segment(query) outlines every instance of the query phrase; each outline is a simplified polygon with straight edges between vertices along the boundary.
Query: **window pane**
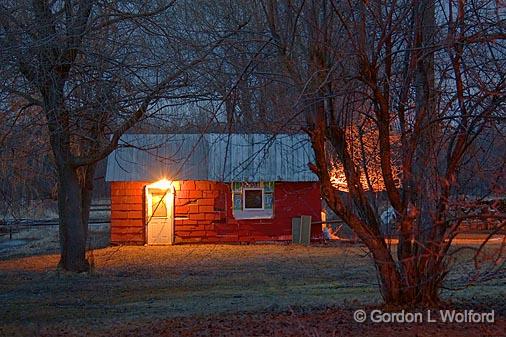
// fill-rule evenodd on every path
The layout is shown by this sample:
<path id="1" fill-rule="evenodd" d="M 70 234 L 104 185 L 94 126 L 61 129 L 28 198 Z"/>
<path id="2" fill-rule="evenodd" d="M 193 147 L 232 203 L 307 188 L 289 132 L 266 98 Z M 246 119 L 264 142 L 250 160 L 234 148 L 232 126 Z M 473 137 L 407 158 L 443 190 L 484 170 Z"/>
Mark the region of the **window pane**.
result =
<path id="1" fill-rule="evenodd" d="M 272 193 L 265 193 L 264 200 L 264 204 L 265 204 L 264 208 L 267 209 L 272 209 L 273 200 L 272 195 Z"/>
<path id="2" fill-rule="evenodd" d="M 232 188 L 233 192 L 241 192 L 241 187 L 242 187 L 240 182 L 233 182 L 232 184 Z"/>
<path id="3" fill-rule="evenodd" d="M 164 197 L 164 193 L 153 193 L 152 196 L 152 213 L 153 211 L 152 217 L 162 217 L 166 218 L 167 216 L 167 209 Z"/>
<path id="4" fill-rule="evenodd" d="M 263 208 L 263 205 L 262 200 L 263 194 L 261 189 L 257 189 L 253 190 L 245 190 L 244 193 L 245 204 L 244 207 L 246 209 L 259 209 Z"/>
<path id="5" fill-rule="evenodd" d="M 274 182 L 264 182 L 264 191 L 267 193 L 273 192 L 274 188 Z"/>
<path id="6" fill-rule="evenodd" d="M 242 194 L 240 193 L 234 193 L 233 198 L 233 202 L 234 210 L 242 210 Z"/>

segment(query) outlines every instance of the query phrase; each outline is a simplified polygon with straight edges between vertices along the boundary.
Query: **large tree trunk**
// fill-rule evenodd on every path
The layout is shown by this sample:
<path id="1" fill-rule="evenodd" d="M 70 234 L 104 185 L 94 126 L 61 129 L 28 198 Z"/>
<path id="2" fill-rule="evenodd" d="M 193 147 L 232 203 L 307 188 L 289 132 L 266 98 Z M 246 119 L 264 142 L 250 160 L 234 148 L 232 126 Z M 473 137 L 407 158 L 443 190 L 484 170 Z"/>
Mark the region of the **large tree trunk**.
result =
<path id="1" fill-rule="evenodd" d="M 89 264 L 86 258 L 86 249 L 89 206 L 91 202 L 91 187 L 92 181 L 86 173 L 87 166 L 81 167 L 74 166 L 72 151 L 73 145 L 71 140 L 68 113 L 65 108 L 63 91 L 64 81 L 61 77 L 56 76 L 42 89 L 52 150 L 56 166 L 58 181 L 59 236 L 61 257 L 58 267 L 68 271 L 79 272 L 89 271 Z M 90 172 L 93 176 L 93 167 Z"/>
<path id="2" fill-rule="evenodd" d="M 82 205 L 81 212 L 82 221 L 84 228 L 84 233 L 86 241 L 88 237 L 88 230 L 90 211 L 92 199 L 93 185 L 93 181 L 96 167 L 96 163 L 90 165 L 81 167 L 80 169 L 81 185 L 81 190 L 82 196 L 81 207 Z"/>
<path id="3" fill-rule="evenodd" d="M 78 173 L 76 169 L 67 165 L 62 166 L 58 165 L 58 180 L 59 195 L 58 202 L 59 206 L 60 228 L 61 258 L 59 266 L 65 270 L 76 272 L 85 272 L 89 270 L 89 264 L 86 258 L 86 249 L 89 206 L 92 198 L 86 195 L 83 199 L 83 192 Z"/>

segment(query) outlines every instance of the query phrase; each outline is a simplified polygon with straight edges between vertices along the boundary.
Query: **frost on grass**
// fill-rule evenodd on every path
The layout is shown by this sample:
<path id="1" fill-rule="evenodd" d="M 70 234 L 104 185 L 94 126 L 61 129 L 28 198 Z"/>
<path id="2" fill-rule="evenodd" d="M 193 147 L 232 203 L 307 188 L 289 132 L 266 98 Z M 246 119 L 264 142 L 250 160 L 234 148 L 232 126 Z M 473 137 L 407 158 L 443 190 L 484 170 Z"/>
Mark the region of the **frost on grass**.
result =
<path id="1" fill-rule="evenodd" d="M 37 327 L 39 334 L 48 336 L 69 335 L 106 336 L 113 330 L 116 336 L 155 335 L 207 335 L 241 336 L 240 331 L 249 328 L 252 335 L 304 336 L 297 319 L 308 329 L 318 328 L 319 336 L 334 336 L 333 331 L 338 327 L 350 333 L 359 327 L 349 322 L 352 308 L 378 304 L 380 300 L 373 265 L 361 246 L 325 245 L 310 247 L 287 245 L 182 245 L 178 246 L 144 247 L 122 246 L 97 249 L 92 252 L 96 267 L 95 273 L 79 275 L 59 274 L 55 270 L 59 255 L 55 254 L 15 258 L 0 261 L 0 291 L 3 310 L 0 315 L 0 334 L 12 335 L 12 330 L 24 336 Z M 497 291 L 497 285 L 484 283 L 474 288 L 471 297 L 464 292 L 450 294 L 455 301 L 459 297 L 468 301 L 467 306 L 491 300 L 486 295 L 491 288 Z M 383 327 L 378 331 L 396 332 Z M 372 337 L 375 330 L 369 326 Z M 451 327 L 446 327 L 444 331 L 452 331 Z M 430 330 L 434 335 L 439 329 Z"/>

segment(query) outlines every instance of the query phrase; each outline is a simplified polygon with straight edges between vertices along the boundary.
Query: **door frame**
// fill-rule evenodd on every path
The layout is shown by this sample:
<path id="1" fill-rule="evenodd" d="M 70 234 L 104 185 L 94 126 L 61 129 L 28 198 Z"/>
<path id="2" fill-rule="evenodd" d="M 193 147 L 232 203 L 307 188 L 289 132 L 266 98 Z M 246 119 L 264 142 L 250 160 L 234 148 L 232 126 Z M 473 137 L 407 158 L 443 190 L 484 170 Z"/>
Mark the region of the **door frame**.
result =
<path id="1" fill-rule="evenodd" d="M 164 197 L 167 209 L 167 219 L 169 223 L 170 229 L 170 236 L 168 244 L 170 245 L 174 244 L 175 240 L 175 189 L 171 183 L 169 187 L 165 186 L 167 183 L 160 184 L 160 182 L 156 182 L 144 186 L 144 197 L 145 219 L 144 223 L 145 243 L 147 245 L 165 245 L 165 243 L 161 244 L 153 243 L 149 243 L 149 224 L 152 218 L 150 214 L 151 207 L 152 193 L 150 190 L 154 190 L 160 192 L 167 193 Z"/>

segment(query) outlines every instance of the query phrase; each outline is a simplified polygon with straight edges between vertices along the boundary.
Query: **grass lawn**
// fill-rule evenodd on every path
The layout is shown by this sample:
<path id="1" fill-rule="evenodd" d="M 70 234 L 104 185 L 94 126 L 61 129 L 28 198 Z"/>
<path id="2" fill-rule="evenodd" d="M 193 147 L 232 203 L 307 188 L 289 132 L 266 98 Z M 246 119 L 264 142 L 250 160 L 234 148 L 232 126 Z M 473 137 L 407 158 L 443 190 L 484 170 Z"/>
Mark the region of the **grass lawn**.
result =
<path id="1" fill-rule="evenodd" d="M 55 271 L 58 255 L 41 255 L 0 260 L 0 335 L 12 336 L 21 335 L 151 335 L 197 335 L 211 330 L 213 335 L 286 335 L 303 336 L 311 333 L 315 336 L 336 335 L 345 331 L 345 325 L 340 326 L 336 320 L 346 320 L 352 327 L 363 328 L 369 326 L 372 331 L 382 332 L 382 328 L 350 322 L 352 309 L 380 304 L 374 267 L 362 247 L 341 245 L 308 247 L 289 245 L 183 245 L 185 246 L 113 247 L 95 250 L 92 255 L 96 268 L 91 275 L 60 274 Z M 503 279 L 488 281 L 462 292 L 445 294 L 459 305 L 486 308 L 488 304 L 493 305 L 500 322 L 488 327 L 492 336 L 496 328 L 504 329 L 504 307 L 506 286 Z M 267 330 L 254 331 L 265 324 Z"/>

